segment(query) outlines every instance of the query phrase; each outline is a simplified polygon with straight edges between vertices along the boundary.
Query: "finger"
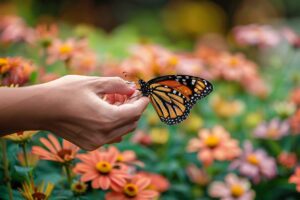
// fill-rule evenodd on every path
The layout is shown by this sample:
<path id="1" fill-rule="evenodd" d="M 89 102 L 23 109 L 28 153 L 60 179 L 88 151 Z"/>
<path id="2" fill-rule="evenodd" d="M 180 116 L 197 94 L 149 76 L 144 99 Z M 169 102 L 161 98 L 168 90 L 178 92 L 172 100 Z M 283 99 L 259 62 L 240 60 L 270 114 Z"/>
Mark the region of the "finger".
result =
<path id="1" fill-rule="evenodd" d="M 118 143 L 122 141 L 124 139 L 122 137 L 118 137 L 114 139 L 110 142 L 108 143 L 110 144 L 114 143 Z"/>
<path id="2" fill-rule="evenodd" d="M 128 124 L 119 128 L 116 129 L 110 133 L 107 139 L 107 143 L 110 143 L 116 139 L 121 137 L 135 130 L 137 126 L 137 122 L 133 122 L 135 123 Z"/>
<path id="3" fill-rule="evenodd" d="M 138 118 L 134 120 L 138 120 L 138 119 L 143 112 L 146 108 L 149 102 L 149 100 L 147 97 L 143 97 L 139 99 L 130 103 L 123 104 L 119 106 L 118 107 L 118 111 L 120 118 L 130 119 L 131 118 Z"/>
<path id="4" fill-rule="evenodd" d="M 124 80 L 119 77 L 103 77 L 99 79 L 99 82 L 96 87 L 97 87 L 98 92 L 104 94 L 102 93 L 109 94 L 115 94 L 132 95 L 135 91 L 136 89 L 130 84 L 129 84 Z"/>

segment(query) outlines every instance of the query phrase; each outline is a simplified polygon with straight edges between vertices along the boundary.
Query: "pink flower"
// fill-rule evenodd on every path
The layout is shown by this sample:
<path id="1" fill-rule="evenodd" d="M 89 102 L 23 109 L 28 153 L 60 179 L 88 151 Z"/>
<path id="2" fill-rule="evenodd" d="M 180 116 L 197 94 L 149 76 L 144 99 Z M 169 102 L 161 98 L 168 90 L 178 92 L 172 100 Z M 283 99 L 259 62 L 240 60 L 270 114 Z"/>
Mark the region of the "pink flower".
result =
<path id="1" fill-rule="evenodd" d="M 272 119 L 269 123 L 265 122 L 261 123 L 254 131 L 254 136 L 258 138 L 272 139 L 277 140 L 288 134 L 289 129 L 289 125 L 287 121 L 282 121 L 282 123 L 279 119 L 275 118 L 276 119 Z"/>
<path id="2" fill-rule="evenodd" d="M 130 150 L 126 150 L 122 152 L 120 152 L 117 148 L 113 146 L 109 146 L 107 151 L 109 152 L 107 153 L 117 154 L 116 162 L 119 163 L 126 165 L 124 166 L 131 165 L 136 165 L 142 167 L 144 167 L 144 163 L 138 160 L 135 152 Z"/>
<path id="3" fill-rule="evenodd" d="M 48 134 L 48 138 L 41 138 L 40 141 L 45 147 L 45 148 L 38 146 L 33 146 L 32 149 L 32 153 L 39 156 L 39 158 L 43 160 L 48 160 L 63 163 L 69 162 L 73 160 L 80 148 L 66 140 L 63 140 L 62 145 L 60 143 L 56 137 L 51 134 Z"/>
<path id="4" fill-rule="evenodd" d="M 144 131 L 140 130 L 137 130 L 134 134 L 131 139 L 131 142 L 139 144 L 146 146 L 148 146 L 152 144 L 153 143 L 152 139 L 148 133 L 147 135 Z"/>
<path id="5" fill-rule="evenodd" d="M 239 45 L 246 46 L 256 46 L 262 48 L 269 47 L 273 47 L 277 45 L 280 41 L 280 37 L 279 33 L 270 26 L 268 25 L 263 25 L 252 24 L 248 25 L 235 27 L 233 31 L 234 37 L 236 41 Z"/>
<path id="6" fill-rule="evenodd" d="M 237 140 L 231 138 L 229 133 L 221 126 L 216 126 L 210 130 L 208 129 L 204 129 L 200 130 L 198 134 L 198 138 L 194 138 L 190 140 L 187 149 L 188 152 L 198 152 L 197 156 L 199 160 L 203 162 L 203 164 L 207 166 L 212 164 L 214 160 L 224 161 L 227 160 L 231 160 L 237 157 L 241 152 Z"/>
<path id="7" fill-rule="evenodd" d="M 250 183 L 247 179 L 243 178 L 240 178 L 235 175 L 230 173 L 225 178 L 225 182 L 217 181 L 213 182 L 209 188 L 209 192 L 210 196 L 215 198 L 219 198 L 222 200 L 253 200 L 255 197 L 255 193 L 251 188 Z"/>
<path id="8" fill-rule="evenodd" d="M 151 182 L 150 179 L 142 176 L 136 175 L 129 179 L 118 187 L 114 188 L 112 192 L 106 194 L 105 199 L 108 200 L 153 200 L 158 196 L 158 192 L 148 189 L 149 186 Z"/>
<path id="9" fill-rule="evenodd" d="M 75 53 L 70 61 L 69 65 L 70 69 L 74 74 L 78 74 L 82 75 L 89 74 L 95 70 L 96 69 L 97 61 L 96 54 L 90 51 L 86 50 L 85 52 L 79 53 Z"/>
<path id="10" fill-rule="evenodd" d="M 219 55 L 218 59 L 214 60 L 215 61 L 211 64 L 219 71 L 221 77 L 226 80 L 239 82 L 243 80 L 246 76 L 251 76 L 256 74 L 257 72 L 257 67 L 255 63 L 249 60 L 247 60 L 243 54 L 232 54 L 225 52 Z"/>
<path id="11" fill-rule="evenodd" d="M 139 172 L 137 174 L 143 177 L 149 178 L 151 181 L 150 185 L 147 187 L 150 188 L 153 190 L 160 192 L 164 192 L 168 190 L 170 186 L 170 182 L 163 176 L 159 174 L 152 173 L 143 171 Z"/>
<path id="12" fill-rule="evenodd" d="M 208 174 L 206 173 L 204 169 L 199 168 L 195 165 L 194 164 L 190 164 L 186 169 L 187 174 L 191 182 L 198 184 L 202 186 L 204 186 L 208 184 L 210 180 L 210 178 Z"/>
<path id="13" fill-rule="evenodd" d="M 26 42 L 31 42 L 34 38 L 34 30 L 28 27 L 24 21 L 23 20 L 23 19 L 17 16 L 7 16 L 0 19 L 0 41 L 4 43 Z"/>
<path id="14" fill-rule="evenodd" d="M 76 173 L 82 175 L 80 179 L 83 183 L 84 182 L 92 181 L 91 187 L 95 189 L 101 188 L 102 190 L 106 190 L 110 188 L 114 189 L 119 186 L 125 184 L 125 180 L 128 176 L 126 168 L 116 168 L 118 153 L 115 151 L 102 151 L 96 150 L 94 151 L 83 154 L 77 156 L 82 162 L 77 163 L 73 170 Z"/>
<path id="15" fill-rule="evenodd" d="M 300 191 L 300 167 L 297 167 L 294 174 L 289 178 L 289 183 L 293 183 L 296 184 L 296 189 L 299 193 Z"/>
<path id="16" fill-rule="evenodd" d="M 51 64 L 57 61 L 61 61 L 68 62 L 72 59 L 75 54 L 85 52 L 85 49 L 86 51 L 88 45 L 86 40 L 77 40 L 73 38 L 71 38 L 65 41 L 62 41 L 58 39 L 53 40 L 52 44 L 48 47 L 47 52 L 47 57 L 48 55 L 47 62 L 49 64 Z"/>
<path id="17" fill-rule="evenodd" d="M 289 44 L 295 48 L 299 48 L 300 46 L 300 38 L 299 33 L 298 35 L 295 31 L 288 27 L 286 27 L 282 29 L 282 34 L 288 42 Z"/>
<path id="18" fill-rule="evenodd" d="M 261 149 L 254 150 L 251 143 L 248 141 L 244 143 L 244 150 L 241 156 L 237 159 L 232 162 L 230 166 L 231 169 L 238 169 L 241 174 L 246 176 L 250 178 L 256 183 L 260 182 L 262 177 L 269 179 L 270 179 L 276 176 L 277 170 L 275 159 L 271 157 L 269 157 L 265 151 Z"/>

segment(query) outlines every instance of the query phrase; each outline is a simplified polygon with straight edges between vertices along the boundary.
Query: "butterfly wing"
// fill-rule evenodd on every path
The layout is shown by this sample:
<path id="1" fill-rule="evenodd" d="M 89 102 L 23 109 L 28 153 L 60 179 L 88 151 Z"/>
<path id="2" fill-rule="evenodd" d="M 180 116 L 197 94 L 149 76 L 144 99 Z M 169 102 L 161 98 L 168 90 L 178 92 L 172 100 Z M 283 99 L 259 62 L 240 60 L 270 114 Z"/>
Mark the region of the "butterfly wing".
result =
<path id="1" fill-rule="evenodd" d="M 196 102 L 198 100 L 208 95 L 213 89 L 212 84 L 204 79 L 198 77 L 182 75 L 170 75 L 168 76 L 164 76 L 153 79 L 148 82 L 150 89 L 150 99 L 161 120 L 165 123 L 169 125 L 176 124 L 186 119 L 189 114 L 191 109 Z"/>

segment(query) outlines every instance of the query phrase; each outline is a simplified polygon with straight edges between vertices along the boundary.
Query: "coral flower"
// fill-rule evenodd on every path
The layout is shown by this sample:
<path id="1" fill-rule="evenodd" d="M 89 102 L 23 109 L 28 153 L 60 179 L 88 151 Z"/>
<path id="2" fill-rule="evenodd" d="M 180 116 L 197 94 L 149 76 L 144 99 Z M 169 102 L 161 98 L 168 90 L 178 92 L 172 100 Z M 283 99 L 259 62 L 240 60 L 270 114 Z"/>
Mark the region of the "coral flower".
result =
<path id="1" fill-rule="evenodd" d="M 232 162 L 230 166 L 231 169 L 238 169 L 241 174 L 250 178 L 256 183 L 259 183 L 263 177 L 270 179 L 276 176 L 277 170 L 276 164 L 274 158 L 268 156 L 266 152 L 262 149 L 254 150 L 251 143 L 248 141 L 244 143 L 244 150 L 241 156 L 237 159 Z"/>
<path id="2" fill-rule="evenodd" d="M 291 97 L 290 98 L 292 102 L 298 106 L 300 106 L 300 88 L 295 88 L 291 93 Z"/>
<path id="3" fill-rule="evenodd" d="M 78 40 L 71 38 L 65 41 L 62 41 L 58 39 L 53 40 L 52 44 L 47 50 L 47 56 L 48 54 L 47 63 L 50 64 L 51 64 L 57 61 L 59 61 L 70 62 L 70 61 L 75 54 L 85 52 L 88 46 L 87 41 L 85 40 Z"/>
<path id="4" fill-rule="evenodd" d="M 163 176 L 159 174 L 153 173 L 142 171 L 138 172 L 137 175 L 139 175 L 143 177 L 149 178 L 151 181 L 150 186 L 149 184 L 148 189 L 151 189 L 160 192 L 164 192 L 168 190 L 170 186 L 170 182 Z"/>
<path id="5" fill-rule="evenodd" d="M 153 142 L 150 136 L 143 131 L 141 130 L 137 130 L 134 134 L 132 138 L 131 137 L 131 142 L 139 144 L 146 146 L 148 146 L 152 144 Z"/>
<path id="6" fill-rule="evenodd" d="M 269 123 L 265 122 L 261 123 L 254 131 L 254 136 L 258 138 L 272 139 L 277 140 L 288 134 L 289 129 L 289 125 L 287 121 L 282 121 L 282 123 L 279 119 L 275 118 L 276 119 L 272 119 Z"/>
<path id="7" fill-rule="evenodd" d="M 297 167 L 294 174 L 289 178 L 289 183 L 293 183 L 296 184 L 296 189 L 299 193 L 300 191 L 300 167 Z"/>
<path id="8" fill-rule="evenodd" d="M 15 58 L 0 58 L 0 77 L 2 77 L 1 85 L 2 84 L 8 86 L 13 84 L 16 85 L 22 85 L 24 84 L 28 81 L 31 74 L 34 70 L 35 68 L 31 62 L 22 58 L 17 57 Z"/>
<path id="9" fill-rule="evenodd" d="M 235 81 L 240 81 L 246 76 L 250 76 L 254 74 L 256 74 L 256 69 L 257 67 L 255 63 L 249 60 L 247 60 L 243 54 L 230 54 L 226 52 L 219 55 L 218 59 L 213 63 L 213 66 L 219 70 L 220 74 L 221 77 L 226 80 Z"/>
<path id="10" fill-rule="evenodd" d="M 86 52 L 74 54 L 74 55 L 71 60 L 69 66 L 72 73 L 83 75 L 85 74 L 89 74 L 95 70 L 97 62 L 96 55 L 95 53 L 86 50 Z"/>
<path id="11" fill-rule="evenodd" d="M 283 166 L 287 168 L 293 168 L 297 163 L 297 155 L 295 153 L 281 152 L 278 157 L 278 162 Z"/>
<path id="12" fill-rule="evenodd" d="M 128 176 L 126 168 L 122 168 L 117 167 L 117 163 L 118 153 L 115 151 L 104 151 L 94 150 L 96 151 L 89 152 L 85 154 L 81 154 L 77 156 L 82 162 L 77 163 L 74 169 L 74 172 L 82 175 L 80 179 L 83 183 L 84 182 L 92 181 L 92 188 L 96 189 L 100 188 L 106 190 L 110 188 L 114 189 L 118 186 L 122 185 L 126 182 L 125 180 Z"/>
<path id="13" fill-rule="evenodd" d="M 250 187 L 250 183 L 247 179 L 243 178 L 240 178 L 235 175 L 230 173 L 225 178 L 225 182 L 217 181 L 213 182 L 209 189 L 209 195 L 215 198 L 219 198 L 222 200 L 253 200 L 255 197 L 255 193 Z"/>
<path id="14" fill-rule="evenodd" d="M 54 186 L 52 183 L 48 183 L 45 188 L 45 185 L 43 181 L 37 188 L 35 185 L 33 181 L 29 182 L 31 183 L 26 183 L 22 184 L 22 191 L 20 188 L 20 192 L 24 199 L 29 200 L 47 200 L 51 194 L 52 190 L 53 190 Z"/>
<path id="15" fill-rule="evenodd" d="M 208 174 L 202 169 L 198 168 L 196 165 L 192 164 L 190 164 L 186 169 L 187 174 L 191 182 L 195 183 L 199 185 L 204 186 L 208 184 L 210 180 L 210 178 Z"/>
<path id="16" fill-rule="evenodd" d="M 106 194 L 105 199 L 108 200 L 153 200 L 158 196 L 158 192 L 148 189 L 148 188 L 151 183 L 150 179 L 142 176 L 137 175 L 129 179 L 119 187 L 114 189 L 114 191 Z"/>
<path id="17" fill-rule="evenodd" d="M 126 150 L 122 152 L 120 152 L 117 148 L 113 146 L 109 146 L 107 151 L 111 153 L 112 154 L 117 154 L 117 157 L 116 162 L 121 163 L 127 165 L 136 165 L 142 167 L 144 167 L 144 163 L 138 160 L 135 152 L 130 150 Z"/>
<path id="18" fill-rule="evenodd" d="M 203 164 L 207 166 L 212 164 L 214 160 L 224 161 L 225 160 L 231 160 L 238 156 L 241 152 L 240 148 L 239 148 L 237 140 L 231 138 L 229 133 L 221 126 L 216 126 L 210 130 L 206 129 L 199 130 L 198 137 L 200 138 L 194 138 L 190 140 L 187 148 L 188 152 L 198 152 L 198 159 L 203 162 Z"/>
<path id="19" fill-rule="evenodd" d="M 291 128 L 293 134 L 300 134 L 300 109 L 298 109 L 289 119 L 290 128 Z"/>
<path id="20" fill-rule="evenodd" d="M 51 134 L 48 134 L 48 139 L 44 138 L 40 138 L 40 142 L 45 146 L 45 148 L 38 146 L 33 146 L 32 149 L 32 153 L 37 155 L 43 160 L 48 160 L 62 163 L 66 163 L 72 161 L 75 157 L 78 151 L 79 151 L 79 147 L 66 140 L 63 140 L 61 145 L 57 138 Z"/>
<path id="21" fill-rule="evenodd" d="M 8 135 L 4 136 L 3 138 L 19 143 L 25 142 L 31 139 L 37 132 L 38 131 L 23 131 L 15 133 Z"/>
<path id="22" fill-rule="evenodd" d="M 41 24 L 37 26 L 35 30 L 35 40 L 40 43 L 42 47 L 47 48 L 52 44 L 52 42 L 57 35 L 58 33 L 58 28 L 56 24 L 51 24 L 49 25 L 45 24 Z"/>

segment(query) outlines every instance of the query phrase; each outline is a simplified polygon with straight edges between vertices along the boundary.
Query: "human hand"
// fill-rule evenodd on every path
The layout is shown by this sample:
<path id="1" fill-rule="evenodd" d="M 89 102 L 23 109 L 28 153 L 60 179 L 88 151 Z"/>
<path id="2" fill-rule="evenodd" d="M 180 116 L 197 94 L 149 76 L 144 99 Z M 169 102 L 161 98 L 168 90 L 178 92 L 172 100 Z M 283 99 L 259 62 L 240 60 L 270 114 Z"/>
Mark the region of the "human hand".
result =
<path id="1" fill-rule="evenodd" d="M 69 75 L 42 85 L 48 97 L 45 99 L 47 107 L 43 110 L 47 111 L 42 128 L 50 131 L 64 138 L 86 150 L 93 150 L 104 144 L 119 140 L 123 135 L 132 131 L 136 128 L 139 119 L 142 113 L 147 106 L 149 102 L 148 98 L 143 97 L 136 100 L 131 99 L 130 101 L 124 102 L 124 100 L 132 95 L 136 90 L 122 79 L 117 77 L 91 77 L 83 76 Z M 107 94 L 108 102 L 99 97 Z M 120 101 L 123 103 L 115 105 L 115 103 Z"/>

